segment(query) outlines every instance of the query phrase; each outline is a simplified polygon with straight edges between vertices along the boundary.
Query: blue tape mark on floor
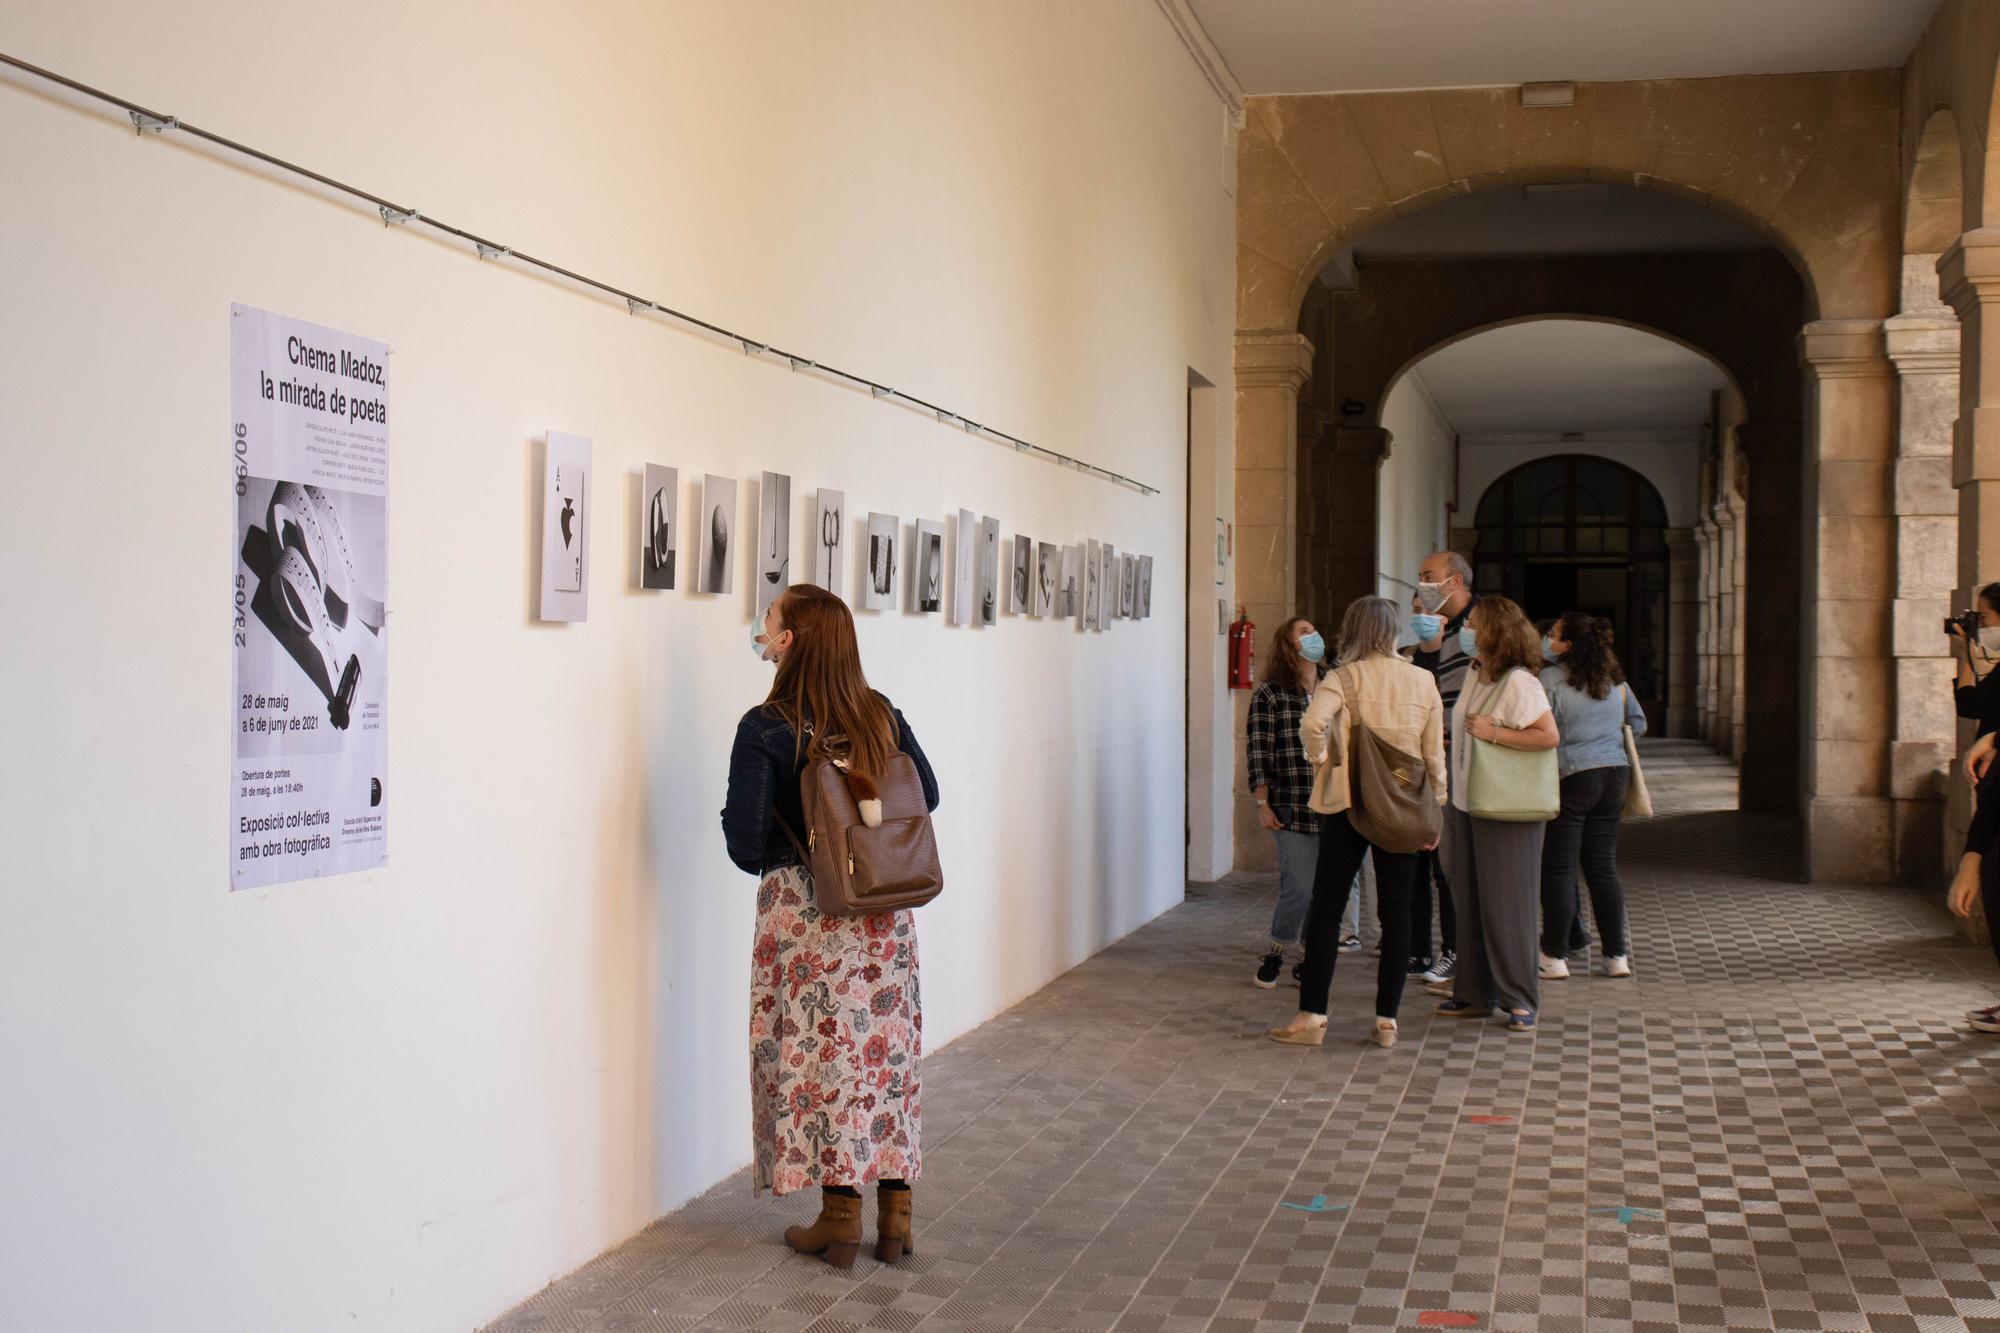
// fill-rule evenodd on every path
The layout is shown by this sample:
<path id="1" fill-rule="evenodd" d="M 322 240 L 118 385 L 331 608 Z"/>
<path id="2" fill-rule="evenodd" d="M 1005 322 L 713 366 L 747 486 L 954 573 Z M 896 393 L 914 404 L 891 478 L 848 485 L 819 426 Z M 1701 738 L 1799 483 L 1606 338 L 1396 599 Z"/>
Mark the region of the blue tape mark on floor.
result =
<path id="1" fill-rule="evenodd" d="M 1629 1226 L 1634 1220 L 1663 1220 L 1663 1214 L 1657 1210 L 1642 1207 L 1624 1206 L 1594 1207 L 1588 1210 L 1591 1215 L 1616 1216 L 1620 1224 Z"/>
<path id="2" fill-rule="evenodd" d="M 1348 1210 L 1349 1204 L 1337 1204 L 1329 1205 L 1325 1195 L 1315 1195 L 1310 1204 L 1301 1204 L 1282 1202 L 1281 1207 L 1313 1213 L 1336 1212 Z"/>

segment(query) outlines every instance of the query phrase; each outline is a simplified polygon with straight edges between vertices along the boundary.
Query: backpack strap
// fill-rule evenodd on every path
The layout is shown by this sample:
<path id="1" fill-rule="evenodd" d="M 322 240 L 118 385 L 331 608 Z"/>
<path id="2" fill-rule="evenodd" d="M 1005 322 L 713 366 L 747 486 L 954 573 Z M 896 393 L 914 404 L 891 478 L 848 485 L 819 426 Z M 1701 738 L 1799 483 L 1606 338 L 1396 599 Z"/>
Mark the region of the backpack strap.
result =
<path id="1" fill-rule="evenodd" d="M 777 809 L 774 802 L 772 813 L 775 819 L 799 855 L 802 867 L 810 873 L 811 861 L 807 851 L 782 815 Z"/>

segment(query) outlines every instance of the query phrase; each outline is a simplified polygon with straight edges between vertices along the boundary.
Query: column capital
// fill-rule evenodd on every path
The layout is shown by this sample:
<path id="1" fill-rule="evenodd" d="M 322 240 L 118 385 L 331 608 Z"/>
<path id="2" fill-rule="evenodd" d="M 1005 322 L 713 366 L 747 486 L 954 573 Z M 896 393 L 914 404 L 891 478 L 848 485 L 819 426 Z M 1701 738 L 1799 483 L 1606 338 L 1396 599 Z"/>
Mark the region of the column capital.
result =
<path id="1" fill-rule="evenodd" d="M 1899 375 L 1956 374 L 1960 368 L 1960 324 L 1954 316 L 1903 314 L 1884 321 L 1885 351 Z"/>
<path id="2" fill-rule="evenodd" d="M 1287 388 L 1296 393 L 1310 378 L 1314 356 L 1313 343 L 1301 333 L 1239 332 L 1236 337 L 1235 372 L 1237 387 Z"/>
<path id="3" fill-rule="evenodd" d="M 1964 318 L 1973 307 L 1982 303 L 2000 301 L 2000 228 L 1982 228 L 1964 232 L 1937 260 L 1941 297 Z"/>
<path id="4" fill-rule="evenodd" d="M 1892 371 L 1886 353 L 1883 321 L 1875 319 L 1840 319 L 1815 321 L 1805 325 L 1798 336 L 1802 363 L 1818 378 L 1883 377 Z"/>

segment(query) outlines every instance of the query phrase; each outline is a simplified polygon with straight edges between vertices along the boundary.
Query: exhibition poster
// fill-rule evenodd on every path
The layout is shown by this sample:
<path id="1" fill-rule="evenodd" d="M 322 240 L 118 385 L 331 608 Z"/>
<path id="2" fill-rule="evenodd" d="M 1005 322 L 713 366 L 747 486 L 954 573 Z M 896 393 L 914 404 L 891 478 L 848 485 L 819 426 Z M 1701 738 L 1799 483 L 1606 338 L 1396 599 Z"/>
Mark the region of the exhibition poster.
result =
<path id="1" fill-rule="evenodd" d="M 231 777 L 231 886 L 241 889 L 372 868 L 386 859 L 386 510 L 388 491 L 389 356 L 386 344 L 244 306 L 231 306 L 232 482 L 236 501 L 233 646 L 234 760 Z"/>

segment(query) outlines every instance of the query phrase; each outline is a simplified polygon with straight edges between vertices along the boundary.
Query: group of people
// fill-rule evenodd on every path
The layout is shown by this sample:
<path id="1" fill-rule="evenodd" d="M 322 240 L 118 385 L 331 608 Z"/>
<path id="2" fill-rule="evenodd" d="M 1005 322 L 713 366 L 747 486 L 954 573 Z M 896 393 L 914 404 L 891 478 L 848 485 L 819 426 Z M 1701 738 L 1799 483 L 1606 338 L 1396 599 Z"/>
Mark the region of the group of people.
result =
<path id="1" fill-rule="evenodd" d="M 1248 775 L 1259 819 L 1278 845 L 1279 886 L 1269 945 L 1259 963 L 1254 984 L 1275 988 L 1288 950 L 1303 942 L 1298 1015 L 1268 1035 L 1283 1044 L 1322 1045 L 1336 956 L 1360 945 L 1351 909 L 1364 863 L 1372 865 L 1380 938 L 1373 1041 L 1393 1046 L 1406 979 L 1420 974 L 1448 1017 L 1500 1016 L 1511 1032 L 1533 1032 L 1540 1007 L 1540 983 L 1568 978 L 1570 956 L 1589 942 L 1580 920 L 1579 868 L 1589 889 L 1605 976 L 1632 976 L 1616 847 L 1631 774 L 1624 736 L 1644 734 L 1645 717 L 1624 680 L 1606 620 L 1568 612 L 1540 633 L 1513 600 L 1476 594 L 1468 561 L 1454 552 L 1437 552 L 1424 561 L 1410 618 L 1389 598 L 1362 597 L 1347 608 L 1334 646 L 1304 617 L 1281 626 L 1249 706 Z M 1441 810 L 1433 838 L 1416 850 L 1371 842 L 1354 802 L 1358 742 L 1403 759 L 1402 781 L 1426 788 Z M 1470 798 L 1475 742 L 1521 752 L 1554 752 L 1559 799 L 1550 818 L 1486 817 Z M 1432 890 L 1442 933 L 1438 951 L 1431 950 Z"/>
<path id="2" fill-rule="evenodd" d="M 1336 955 L 1360 948 L 1361 912 L 1343 920 L 1371 862 L 1382 938 L 1374 1039 L 1391 1045 L 1405 980 L 1414 968 L 1448 996 L 1442 1012 L 1473 1017 L 1499 1010 L 1518 1032 L 1534 1028 L 1540 980 L 1561 975 L 1577 919 L 1576 864 L 1581 856 L 1610 975 L 1630 975 L 1615 851 L 1625 758 L 1617 739 L 1624 721 L 1645 725 L 1623 684 L 1603 624 L 1567 615 L 1543 639 L 1507 598 L 1475 596 L 1464 559 L 1442 552 L 1423 564 L 1411 650 L 1399 654 L 1404 613 L 1390 600 L 1363 597 L 1347 610 L 1335 651 L 1311 624 L 1296 619 L 1283 629 L 1251 704 L 1251 781 L 1283 866 L 1270 951 L 1257 970 L 1258 985 L 1275 986 L 1288 948 L 1303 935 L 1299 1017 L 1271 1034 L 1280 1041 L 1320 1045 Z M 741 718 L 732 752 L 722 828 L 731 860 L 759 878 L 750 1021 L 755 1186 L 782 1194 L 818 1186 L 819 1217 L 784 1234 L 794 1249 L 848 1266 L 863 1241 L 862 1187 L 877 1187 L 876 1256 L 890 1262 L 915 1249 L 912 1185 L 920 1171 L 921 1006 L 914 921 L 908 910 L 854 916 L 820 911 L 797 835 L 806 825 L 798 778 L 810 762 L 829 759 L 853 777 L 881 773 L 899 751 L 912 761 L 928 809 L 938 805 L 938 783 L 903 714 L 866 683 L 851 614 L 840 598 L 811 585 L 792 585 L 775 600 L 752 633 L 751 649 L 776 670 L 767 699 Z M 1475 740 L 1523 750 L 1556 750 L 1561 767 L 1561 813 L 1546 825 L 1484 819 L 1467 799 L 1467 750 Z M 1349 816 L 1358 742 L 1422 767 L 1427 799 L 1450 808 L 1422 812 L 1437 834 L 1418 850 L 1389 850 L 1369 840 L 1361 810 Z M 1431 951 L 1433 889 L 1445 948 Z"/>

